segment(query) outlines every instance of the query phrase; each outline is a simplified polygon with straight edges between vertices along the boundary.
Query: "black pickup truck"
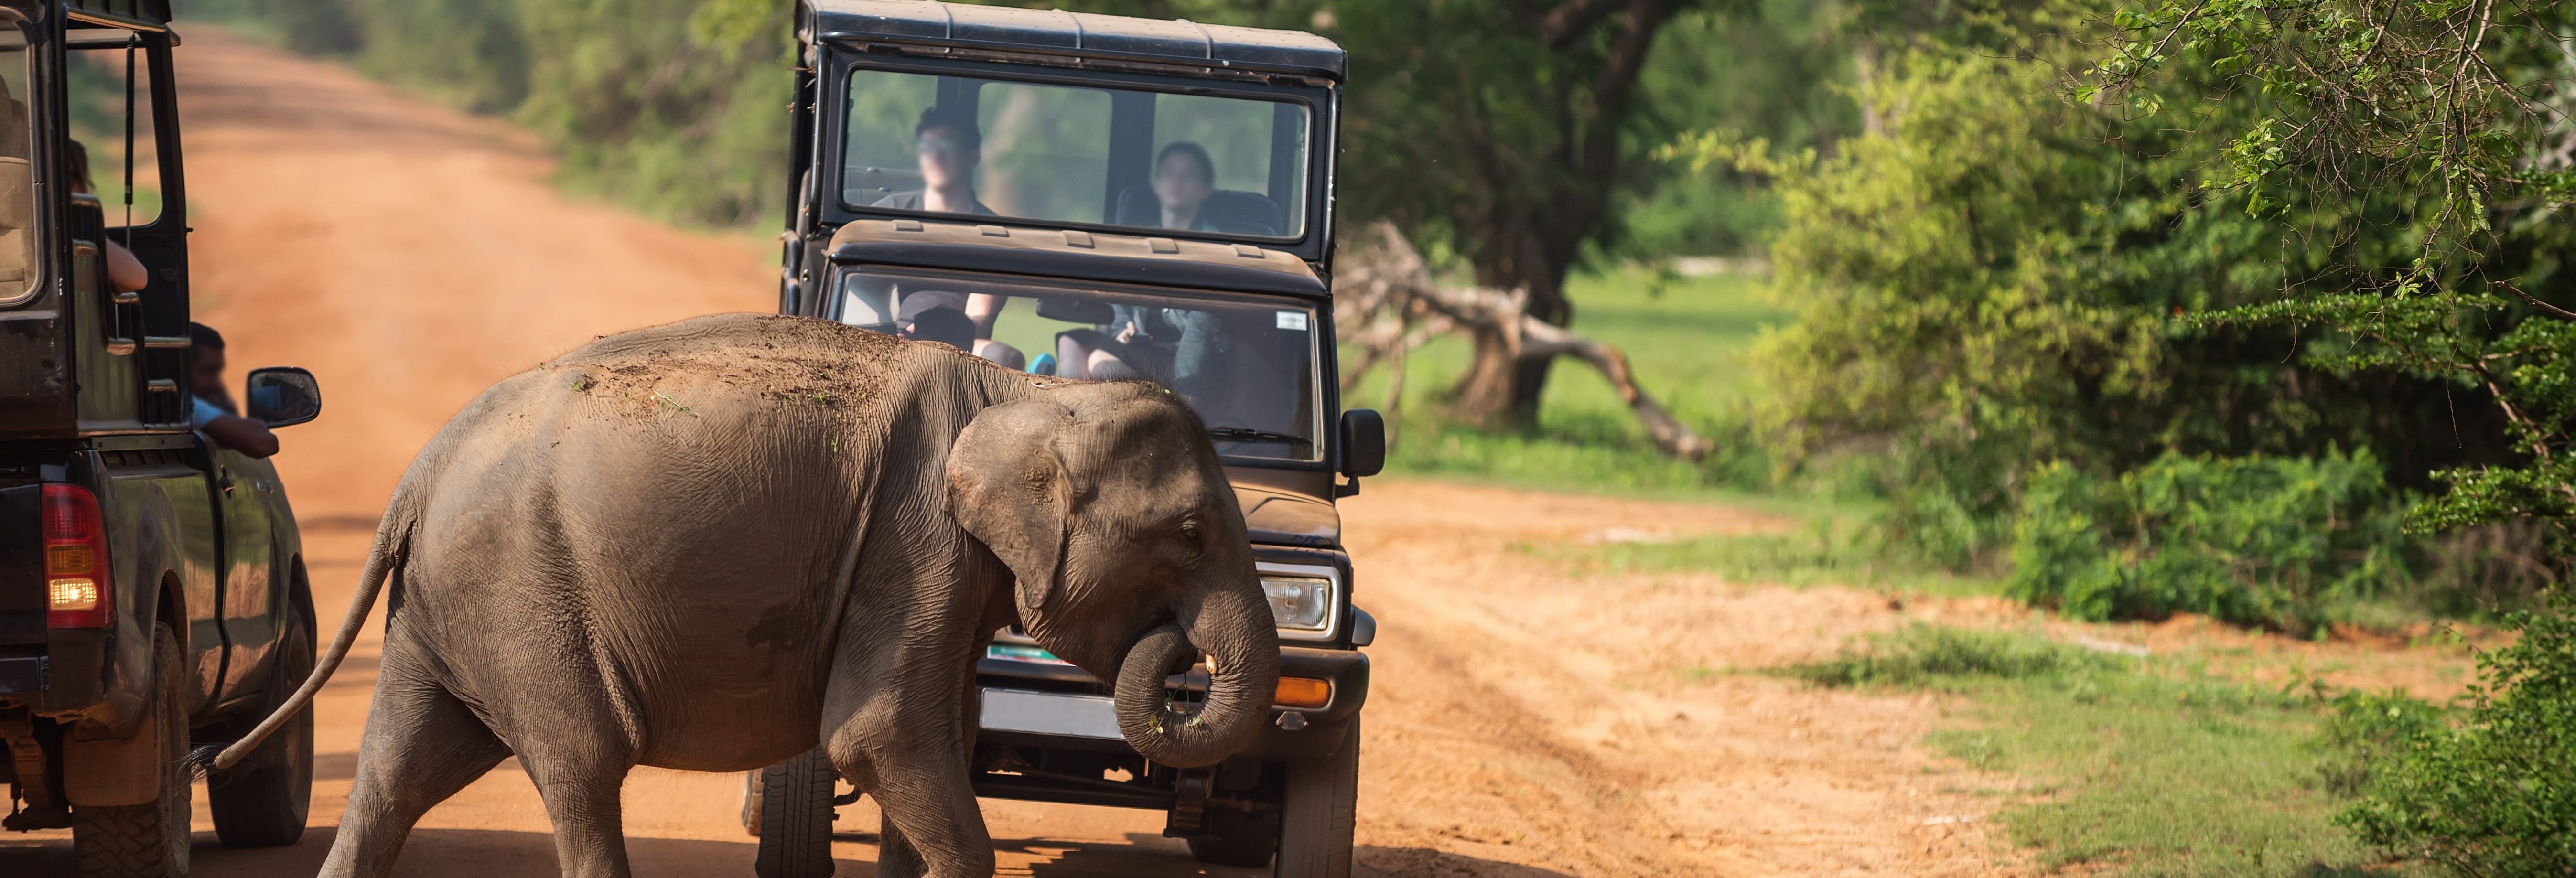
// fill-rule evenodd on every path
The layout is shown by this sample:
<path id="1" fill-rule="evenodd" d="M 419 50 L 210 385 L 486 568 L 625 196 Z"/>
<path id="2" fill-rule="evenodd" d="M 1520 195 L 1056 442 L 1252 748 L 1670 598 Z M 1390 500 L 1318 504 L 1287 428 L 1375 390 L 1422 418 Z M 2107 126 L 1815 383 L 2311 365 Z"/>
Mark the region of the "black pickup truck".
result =
<path id="1" fill-rule="evenodd" d="M 0 739 L 15 807 L 3 826 L 19 831 L 70 827 L 80 876 L 183 876 L 189 865 L 192 742 L 228 740 L 262 718 L 305 677 L 313 662 L 314 615 L 296 521 L 272 464 L 219 446 L 193 428 L 186 212 L 167 0 L 0 2 L 0 328 Z M 207 779 L 215 828 L 227 846 L 292 844 L 304 829 L 312 780 L 310 714 L 250 762 Z M 249 417 L 276 427 L 309 420 L 319 411 L 318 387 L 302 369 L 258 369 L 242 395 Z M 131 253 L 149 277 L 141 289 L 118 290 L 108 262 L 118 248 Z M 76 134 L 87 134 L 98 161 L 85 181 Z"/>
<path id="2" fill-rule="evenodd" d="M 1334 503 L 1381 467 L 1385 437 L 1375 412 L 1339 409 L 1331 301 L 1333 157 L 1346 54 L 1329 39 L 1301 32 L 914 0 L 803 0 L 796 20 L 801 47 L 780 310 L 955 346 L 1015 368 L 1073 379 L 1152 379 L 1199 411 L 1239 499 L 1281 640 L 1280 681 L 1267 726 L 1246 751 L 1216 767 L 1185 770 L 1146 762 L 1120 736 L 1106 685 L 1010 629 L 997 632 L 975 670 L 973 784 L 979 796 L 1155 810 L 1200 861 L 1270 869 L 1282 878 L 1346 878 L 1350 873 L 1360 738 L 1375 622 L 1351 603 L 1356 584 Z M 835 789 L 830 766 L 810 756 L 750 776 L 744 822 L 761 840 L 759 873 L 770 878 L 830 875 L 829 836 Z M 1203 671 L 1173 678 L 1168 697 L 1187 701 L 1205 690 Z"/>

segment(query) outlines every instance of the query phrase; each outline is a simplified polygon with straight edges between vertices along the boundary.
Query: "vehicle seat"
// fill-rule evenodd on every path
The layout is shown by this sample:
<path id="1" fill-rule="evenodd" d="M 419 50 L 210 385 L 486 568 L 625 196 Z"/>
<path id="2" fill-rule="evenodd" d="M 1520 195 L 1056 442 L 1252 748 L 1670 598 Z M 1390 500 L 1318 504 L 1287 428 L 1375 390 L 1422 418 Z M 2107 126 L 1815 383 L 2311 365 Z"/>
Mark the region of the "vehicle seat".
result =
<path id="1" fill-rule="evenodd" d="M 1212 193 L 1201 209 L 1206 223 L 1220 232 L 1269 236 L 1278 235 L 1285 222 L 1284 211 L 1276 202 L 1262 194 L 1240 190 L 1218 189 Z M 1117 215 L 1122 226 L 1156 227 L 1160 222 L 1160 205 L 1149 185 L 1135 185 L 1127 188 L 1120 194 Z"/>

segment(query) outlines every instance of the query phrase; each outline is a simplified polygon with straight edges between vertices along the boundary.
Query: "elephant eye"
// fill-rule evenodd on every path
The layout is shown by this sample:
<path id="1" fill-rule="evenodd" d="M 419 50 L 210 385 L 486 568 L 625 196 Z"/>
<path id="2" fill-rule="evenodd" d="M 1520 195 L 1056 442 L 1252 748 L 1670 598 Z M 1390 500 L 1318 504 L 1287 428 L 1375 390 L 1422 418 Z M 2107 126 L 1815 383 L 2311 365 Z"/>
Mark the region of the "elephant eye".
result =
<path id="1" fill-rule="evenodd" d="M 1194 541 L 1200 538 L 1201 527 L 1198 521 L 1193 519 L 1183 521 L 1180 525 L 1180 532 L 1185 539 Z"/>

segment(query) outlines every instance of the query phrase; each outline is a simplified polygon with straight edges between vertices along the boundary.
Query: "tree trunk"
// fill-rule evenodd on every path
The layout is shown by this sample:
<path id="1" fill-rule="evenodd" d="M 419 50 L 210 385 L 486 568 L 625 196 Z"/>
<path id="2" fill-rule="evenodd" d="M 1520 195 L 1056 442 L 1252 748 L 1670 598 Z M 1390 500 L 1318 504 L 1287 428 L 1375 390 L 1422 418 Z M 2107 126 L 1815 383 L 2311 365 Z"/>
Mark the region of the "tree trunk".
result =
<path id="1" fill-rule="evenodd" d="M 1533 424 L 1540 384 L 1529 381 L 1528 369 L 1518 356 L 1516 344 L 1496 327 L 1476 327 L 1471 332 L 1474 348 L 1471 367 L 1453 390 L 1452 406 L 1461 420 L 1486 428 L 1521 427 Z M 1543 382 L 1544 372 L 1537 377 Z"/>

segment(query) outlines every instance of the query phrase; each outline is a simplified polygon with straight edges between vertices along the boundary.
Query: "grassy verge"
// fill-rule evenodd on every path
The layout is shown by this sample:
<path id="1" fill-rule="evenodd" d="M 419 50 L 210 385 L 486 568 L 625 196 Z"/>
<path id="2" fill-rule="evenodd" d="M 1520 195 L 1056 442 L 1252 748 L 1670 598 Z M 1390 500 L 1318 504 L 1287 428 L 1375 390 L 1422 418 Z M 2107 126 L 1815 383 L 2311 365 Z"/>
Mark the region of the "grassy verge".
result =
<path id="1" fill-rule="evenodd" d="M 1903 595 L 1962 596 L 2000 594 L 2003 584 L 1997 577 L 1954 573 L 1894 560 L 1865 541 L 1861 522 L 1866 510 L 1852 507 L 1816 509 L 1811 505 L 1773 498 L 1768 503 L 1779 511 L 1807 514 L 1807 524 L 1788 533 L 1707 535 L 1663 541 L 1571 541 L 1519 543 L 1513 549 L 1581 575 L 1683 572 L 1704 573 L 1742 584 L 1793 586 L 1837 585 Z"/>
<path id="2" fill-rule="evenodd" d="M 2343 803 L 2325 789 L 2313 731 L 2327 709 L 2317 700 L 2221 680 L 2163 658 L 2133 658 L 2058 644 L 2035 634 L 1923 627 L 1900 631 L 1848 649 L 1832 660 L 1779 670 L 1818 685 L 1926 689 L 1963 695 L 1959 727 L 1934 734 L 1932 743 L 1966 763 L 2015 775 L 2026 785 L 1999 814 L 2013 843 L 2035 848 L 2042 867 L 2085 874 L 2229 878 L 2244 876 L 2414 875 L 2410 868 L 2380 868 L 2373 853 L 2329 821 Z"/>

